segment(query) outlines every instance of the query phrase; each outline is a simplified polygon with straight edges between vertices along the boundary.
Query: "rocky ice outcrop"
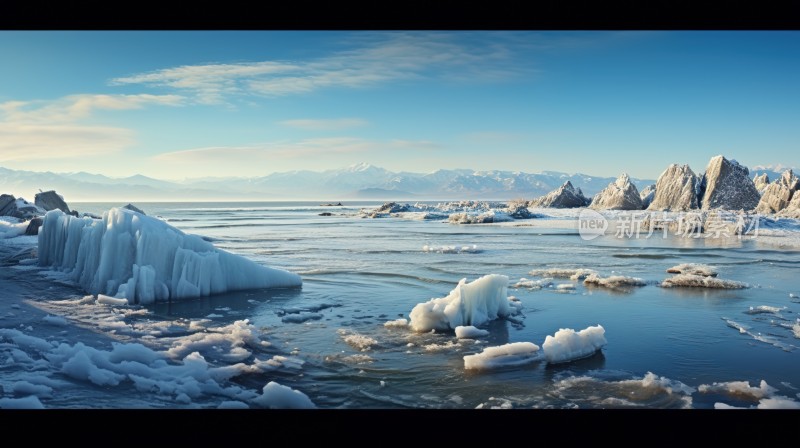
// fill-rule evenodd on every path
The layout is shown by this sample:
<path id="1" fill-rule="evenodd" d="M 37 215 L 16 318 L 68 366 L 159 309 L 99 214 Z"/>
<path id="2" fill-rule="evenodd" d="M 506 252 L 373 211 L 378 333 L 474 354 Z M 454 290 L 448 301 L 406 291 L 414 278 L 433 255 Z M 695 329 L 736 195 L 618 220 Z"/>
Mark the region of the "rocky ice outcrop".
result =
<path id="1" fill-rule="evenodd" d="M 641 210 L 643 207 L 640 195 L 636 187 L 631 181 L 627 173 L 623 173 L 615 182 L 611 183 L 602 191 L 595 195 L 591 203 L 590 208 L 596 209 L 619 210 Z"/>
<path id="2" fill-rule="evenodd" d="M 759 193 L 763 193 L 763 190 L 769 185 L 770 181 L 768 176 L 765 172 L 759 176 L 754 176 L 753 181 L 756 188 Z"/>
<path id="3" fill-rule="evenodd" d="M 792 199 L 789 203 L 786 208 L 777 213 L 777 216 L 791 218 L 800 219 L 800 194 L 794 194 Z"/>
<path id="4" fill-rule="evenodd" d="M 704 210 L 719 208 L 730 210 L 752 210 L 757 206 L 761 198 L 753 182 L 749 177 L 749 170 L 735 161 L 726 159 L 722 154 L 711 158 L 704 175 L 705 190 L 702 198 L 701 205 Z"/>
<path id="5" fill-rule="evenodd" d="M 655 194 L 656 188 L 656 184 L 652 184 L 643 189 L 640 193 L 640 197 L 642 204 L 642 209 L 647 209 L 653 201 Z"/>
<path id="6" fill-rule="evenodd" d="M 786 208 L 790 203 L 793 197 L 800 186 L 800 182 L 791 169 L 786 171 L 782 174 L 781 178 L 770 184 L 764 189 L 760 200 L 756 208 L 756 212 L 761 213 L 776 213 Z"/>
<path id="7" fill-rule="evenodd" d="M 570 181 L 566 181 L 562 186 L 542 197 L 532 200 L 529 204 L 530 207 L 574 208 L 586 206 L 591 202 L 583 194 L 580 188 L 574 188 Z"/>
<path id="8" fill-rule="evenodd" d="M 89 293 L 108 295 L 127 300 L 131 304 L 138 303 L 145 304 L 172 299 L 192 298 L 245 289 L 302 286 L 301 278 L 296 274 L 263 266 L 243 257 L 218 249 L 197 235 L 186 234 L 163 221 L 122 208 L 113 208 L 104 213 L 102 220 L 75 217 L 56 210 L 48 211 L 38 235 L 38 257 L 40 266 L 49 266 L 67 274 L 67 278 L 77 283 Z"/>
<path id="9" fill-rule="evenodd" d="M 53 190 L 48 191 L 35 194 L 35 205 L 36 205 L 47 211 L 58 209 L 69 214 L 71 213 L 69 208 L 63 197 L 59 195 Z"/>
<path id="10" fill-rule="evenodd" d="M 141 213 L 142 215 L 146 215 L 146 213 L 142 210 L 134 205 L 130 203 L 129 203 L 122 207 L 123 208 L 134 211 L 135 212 Z"/>
<path id="11" fill-rule="evenodd" d="M 656 184 L 655 195 L 647 210 L 681 211 L 685 211 L 698 208 L 698 198 L 697 189 L 699 185 L 698 178 L 688 165 L 683 165 L 671 164 L 659 177 Z"/>
<path id="12" fill-rule="evenodd" d="M 10 216 L 24 220 L 28 220 L 34 217 L 43 215 L 47 212 L 40 207 L 27 201 L 23 198 L 16 198 L 12 195 L 4 194 L 0 196 L 0 216 Z"/>

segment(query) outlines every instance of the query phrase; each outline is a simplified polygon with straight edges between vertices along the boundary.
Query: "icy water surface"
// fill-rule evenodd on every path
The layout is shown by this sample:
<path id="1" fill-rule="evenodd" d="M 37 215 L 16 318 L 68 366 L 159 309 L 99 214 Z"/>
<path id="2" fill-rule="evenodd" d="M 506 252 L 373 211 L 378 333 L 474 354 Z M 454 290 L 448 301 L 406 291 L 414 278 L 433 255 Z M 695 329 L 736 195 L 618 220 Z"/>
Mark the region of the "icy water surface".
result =
<path id="1" fill-rule="evenodd" d="M 800 390 L 800 343 L 797 319 L 800 310 L 799 253 L 760 243 L 758 239 L 720 243 L 682 238 L 620 239 L 609 236 L 585 242 L 574 229 L 536 225 L 454 225 L 435 220 L 373 219 L 351 216 L 367 203 L 325 208 L 314 203 L 139 203 L 139 207 L 186 232 L 202 235 L 220 248 L 303 276 L 302 289 L 248 291 L 143 308 L 76 303 L 86 294 L 63 282 L 45 277 L 37 267 L 5 263 L 2 282 L 18 285 L 3 294 L 25 297 L 25 305 L 0 318 L 0 381 L 6 398 L 27 396 L 19 382 L 34 374 L 51 378 L 50 392 L 37 394 L 44 407 L 214 407 L 231 400 L 253 405 L 239 391 L 259 391 L 270 380 L 303 392 L 320 408 L 612 408 L 616 407 L 713 408 L 718 403 L 744 407 L 756 406 L 763 397 L 754 392 L 733 393 L 734 386 L 704 387 L 717 383 L 745 381 L 756 390 L 763 379 L 773 390 L 768 395 L 796 404 Z M 111 351 L 111 342 L 140 343 L 156 351 L 172 350 L 179 360 L 194 350 L 201 352 L 210 368 L 273 360 L 274 368 L 253 370 L 213 380 L 227 391 L 186 394 L 124 380 L 115 385 L 76 380 L 45 348 L 21 348 L 32 361 L 16 362 L 22 342 L 8 331 L 27 307 L 54 316 L 29 329 L 13 326 L 22 334 L 73 345 L 80 341 Z M 490 335 L 473 340 L 459 340 L 449 332 L 415 334 L 407 328 L 384 327 L 385 322 L 407 316 L 415 304 L 447 295 L 463 277 L 470 281 L 490 273 L 507 275 L 512 286 L 522 278 L 542 280 L 529 271 L 550 268 L 589 268 L 604 276 L 621 275 L 643 278 L 649 285 L 618 290 L 594 287 L 564 278 L 551 279 L 552 288 L 508 288 L 524 305 L 522 316 L 485 325 Z M 463 357 L 495 345 L 526 341 L 540 345 L 561 328 L 581 329 L 598 324 L 604 326 L 607 345 L 594 356 L 566 364 L 548 365 L 543 361 L 491 371 L 465 371 Z M 662 288 L 656 285 L 670 276 L 665 269 L 683 263 L 703 263 L 716 268 L 719 278 L 749 283 L 748 289 Z M 230 334 L 249 333 L 238 342 L 203 342 L 198 334 Z M 73 204 L 76 209 L 100 214 L 114 204 Z M 470 246 L 466 251 L 423 250 L 423 246 Z M 575 285 L 574 289 L 556 289 L 566 283 Z"/>

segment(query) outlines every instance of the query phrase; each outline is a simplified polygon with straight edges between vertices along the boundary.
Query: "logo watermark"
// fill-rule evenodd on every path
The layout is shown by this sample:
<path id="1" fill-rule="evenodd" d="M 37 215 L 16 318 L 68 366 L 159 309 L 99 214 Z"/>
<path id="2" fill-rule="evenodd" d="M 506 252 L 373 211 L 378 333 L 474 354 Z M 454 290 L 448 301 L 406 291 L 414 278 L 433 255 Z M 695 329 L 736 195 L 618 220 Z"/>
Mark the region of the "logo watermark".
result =
<path id="1" fill-rule="evenodd" d="M 590 209 L 585 209 L 580 212 L 579 217 L 578 226 L 579 234 L 582 239 L 587 241 L 592 240 L 602 235 L 604 235 L 609 225 L 608 221 L 602 214 Z"/>
<path id="2" fill-rule="evenodd" d="M 659 235 L 665 239 L 670 236 L 685 238 L 719 239 L 735 237 L 742 240 L 742 236 L 757 237 L 761 215 L 732 212 L 722 210 L 687 212 L 655 212 L 639 211 L 623 212 L 607 217 L 594 210 L 585 209 L 580 212 L 578 219 L 578 229 L 581 239 L 588 241 L 607 234 L 607 230 L 613 225 L 613 235 L 617 238 L 647 239 Z"/>

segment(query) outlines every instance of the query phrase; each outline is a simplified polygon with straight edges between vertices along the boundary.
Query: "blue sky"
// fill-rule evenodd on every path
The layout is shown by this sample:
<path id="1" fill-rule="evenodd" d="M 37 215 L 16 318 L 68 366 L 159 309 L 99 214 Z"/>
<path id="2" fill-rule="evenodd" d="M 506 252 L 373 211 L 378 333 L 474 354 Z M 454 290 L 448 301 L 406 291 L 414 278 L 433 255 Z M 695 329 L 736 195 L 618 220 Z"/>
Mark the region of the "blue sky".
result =
<path id="1" fill-rule="evenodd" d="M 117 177 L 139 174 L 166 179 L 218 176 L 259 176 L 278 171 L 307 169 L 317 171 L 366 162 L 396 171 L 428 172 L 440 168 L 500 169 L 533 172 L 548 170 L 614 176 L 625 171 L 636 177 L 655 178 L 671 163 L 687 163 L 700 173 L 713 155 L 723 154 L 746 165 L 799 166 L 800 130 L 800 31 L 484 31 L 139 31 L 0 31 L 0 167 L 59 172 L 87 171 Z"/>

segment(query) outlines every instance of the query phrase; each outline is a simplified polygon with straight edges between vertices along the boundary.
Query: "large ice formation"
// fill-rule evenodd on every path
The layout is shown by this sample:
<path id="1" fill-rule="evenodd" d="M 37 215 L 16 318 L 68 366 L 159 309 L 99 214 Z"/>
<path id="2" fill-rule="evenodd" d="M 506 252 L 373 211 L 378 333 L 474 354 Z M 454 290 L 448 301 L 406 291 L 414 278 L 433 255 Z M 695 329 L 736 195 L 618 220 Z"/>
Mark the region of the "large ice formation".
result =
<path id="1" fill-rule="evenodd" d="M 263 266 L 245 258 L 216 248 L 199 236 L 186 234 L 163 221 L 122 208 L 113 208 L 103 214 L 102 220 L 75 217 L 58 210 L 47 211 L 38 238 L 39 266 L 50 266 L 66 273 L 89 293 L 108 295 L 127 299 L 129 303 L 145 304 L 172 299 L 192 298 L 231 291 L 258 288 L 293 287 L 302 285 L 301 278 L 296 274 Z"/>
<path id="2" fill-rule="evenodd" d="M 507 290 L 509 279 L 506 275 L 489 274 L 469 283 L 463 278 L 455 288 L 445 297 L 432 299 L 426 302 L 417 304 L 410 313 L 410 320 L 409 324 L 414 331 L 420 332 L 434 330 L 453 330 L 457 327 L 470 325 L 477 326 L 500 317 L 510 316 L 518 312 L 518 303 L 510 299 L 507 295 Z"/>
<path id="3" fill-rule="evenodd" d="M 566 362 L 590 356 L 602 348 L 607 342 L 604 336 L 605 332 L 604 328 L 600 325 L 588 327 L 576 333 L 573 329 L 561 329 L 552 336 L 548 335 L 545 339 L 542 348 L 547 362 L 552 364 Z"/>

